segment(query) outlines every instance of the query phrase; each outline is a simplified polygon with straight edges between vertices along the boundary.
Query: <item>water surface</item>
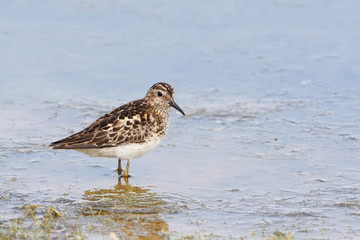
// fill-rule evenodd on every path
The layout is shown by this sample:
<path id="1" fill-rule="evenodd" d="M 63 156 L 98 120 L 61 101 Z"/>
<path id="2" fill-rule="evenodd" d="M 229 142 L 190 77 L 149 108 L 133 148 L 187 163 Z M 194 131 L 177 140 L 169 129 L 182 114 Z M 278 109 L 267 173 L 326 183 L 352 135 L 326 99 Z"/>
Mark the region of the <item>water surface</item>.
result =
<path id="1" fill-rule="evenodd" d="M 133 1 L 79 1 L 0 1 L 0 89 L 0 182 L 1 186 L 0 219 L 5 224 L 12 219 L 24 216 L 24 206 L 31 204 L 51 206 L 69 214 L 67 223 L 59 223 L 60 228 L 53 233 L 61 236 L 74 233 L 71 222 L 80 222 L 77 226 L 87 238 L 107 237 L 113 231 L 117 236 L 167 238 L 193 235 L 211 238 L 249 237 L 266 238 L 276 231 L 293 234 L 297 238 L 358 238 L 360 233 L 359 205 L 360 190 L 360 85 L 359 58 L 360 20 L 357 1 L 231 1 L 227 2 L 207 1 Z M 177 102 L 187 114 L 184 118 L 174 110 L 168 136 L 157 149 L 143 157 L 132 161 L 130 171 L 132 175 L 128 183 L 120 182 L 115 171 L 117 159 L 95 158 L 73 151 L 55 151 L 47 147 L 49 143 L 82 129 L 103 114 L 126 102 L 143 97 L 150 86 L 157 81 L 169 82 L 175 89 Z M 46 216 L 48 209 L 39 207 L 36 214 Z"/>

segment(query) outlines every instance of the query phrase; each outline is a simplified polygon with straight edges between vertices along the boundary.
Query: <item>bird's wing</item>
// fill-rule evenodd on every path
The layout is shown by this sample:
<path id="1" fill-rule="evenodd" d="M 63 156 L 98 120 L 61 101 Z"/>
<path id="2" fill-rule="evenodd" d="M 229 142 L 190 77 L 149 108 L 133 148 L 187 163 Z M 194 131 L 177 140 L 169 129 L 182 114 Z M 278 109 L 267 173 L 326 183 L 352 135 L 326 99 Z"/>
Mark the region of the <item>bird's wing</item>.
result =
<path id="1" fill-rule="evenodd" d="M 93 148 L 112 147 L 127 143 L 139 143 L 144 142 L 149 135 L 149 131 L 148 126 L 151 125 L 149 116 L 145 109 L 141 107 L 140 100 L 126 104 L 120 107 L 107 114 L 100 118 L 83 130 L 64 139 L 51 143 L 51 146 L 56 149 L 80 149 Z"/>

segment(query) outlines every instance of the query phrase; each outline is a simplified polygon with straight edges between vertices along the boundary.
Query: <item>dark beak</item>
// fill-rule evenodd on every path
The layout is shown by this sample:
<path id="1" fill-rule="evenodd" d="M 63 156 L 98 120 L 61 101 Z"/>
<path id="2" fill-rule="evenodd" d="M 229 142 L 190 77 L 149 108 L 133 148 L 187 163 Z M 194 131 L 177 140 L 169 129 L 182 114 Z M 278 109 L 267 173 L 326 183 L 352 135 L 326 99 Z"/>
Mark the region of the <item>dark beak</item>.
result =
<path id="1" fill-rule="evenodd" d="M 169 103 L 170 106 L 174 108 L 180 112 L 185 116 L 185 114 L 181 108 L 173 101 L 175 100 L 171 100 Z"/>

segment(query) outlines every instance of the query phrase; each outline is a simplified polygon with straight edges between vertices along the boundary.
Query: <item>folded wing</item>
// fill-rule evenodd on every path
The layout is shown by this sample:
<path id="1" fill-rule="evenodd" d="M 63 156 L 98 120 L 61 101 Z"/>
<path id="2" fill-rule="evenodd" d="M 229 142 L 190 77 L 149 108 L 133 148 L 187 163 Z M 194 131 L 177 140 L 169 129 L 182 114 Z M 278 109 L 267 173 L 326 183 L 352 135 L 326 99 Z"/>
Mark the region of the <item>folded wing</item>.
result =
<path id="1" fill-rule="evenodd" d="M 113 147 L 128 143 L 140 143 L 145 141 L 149 134 L 149 129 L 145 126 L 150 125 L 148 115 L 143 108 L 133 107 L 130 105 L 136 105 L 136 101 L 135 101 L 118 108 L 100 118 L 83 130 L 68 137 L 52 143 L 49 145 L 56 149 L 81 149 L 94 148 Z"/>

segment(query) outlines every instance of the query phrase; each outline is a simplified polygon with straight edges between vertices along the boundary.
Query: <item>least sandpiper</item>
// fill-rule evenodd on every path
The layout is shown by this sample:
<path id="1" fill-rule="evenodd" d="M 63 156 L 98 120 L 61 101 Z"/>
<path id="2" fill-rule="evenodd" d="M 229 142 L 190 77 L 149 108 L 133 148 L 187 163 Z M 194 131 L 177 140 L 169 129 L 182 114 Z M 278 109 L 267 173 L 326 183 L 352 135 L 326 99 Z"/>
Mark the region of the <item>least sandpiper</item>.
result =
<path id="1" fill-rule="evenodd" d="M 123 176 L 128 178 L 129 172 L 130 160 L 136 158 L 140 157 L 154 149 L 166 135 L 169 126 L 170 108 L 172 107 L 176 109 L 184 115 L 183 111 L 174 101 L 174 90 L 169 84 L 160 82 L 153 85 L 148 91 L 146 95 L 143 99 L 133 101 L 119 107 L 99 118 L 89 126 L 81 131 L 61 140 L 51 143 L 51 146 L 55 149 L 73 149 L 95 157 L 105 157 L 118 158 L 118 174 L 121 175 L 122 171 L 121 164 L 121 160 L 127 160 L 127 164 Z"/>

